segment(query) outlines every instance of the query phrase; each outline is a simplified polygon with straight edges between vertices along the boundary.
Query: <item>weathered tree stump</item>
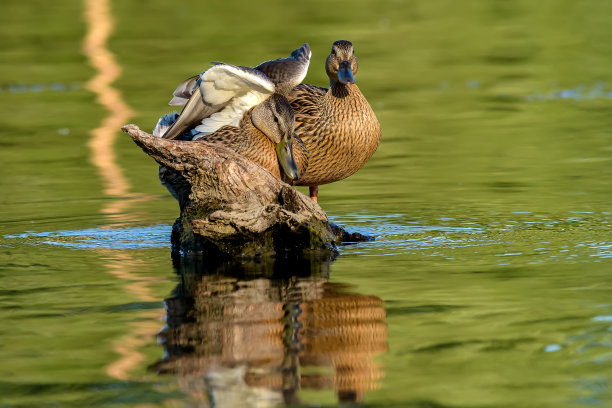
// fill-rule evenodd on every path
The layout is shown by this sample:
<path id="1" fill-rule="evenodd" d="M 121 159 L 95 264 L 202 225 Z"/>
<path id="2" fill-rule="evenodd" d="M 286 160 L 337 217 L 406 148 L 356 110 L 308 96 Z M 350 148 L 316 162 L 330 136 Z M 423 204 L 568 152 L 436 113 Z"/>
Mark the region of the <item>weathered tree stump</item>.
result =
<path id="1" fill-rule="evenodd" d="M 179 200 L 180 214 L 173 227 L 172 240 L 173 250 L 188 252 L 201 252 L 208 256 L 227 258 L 245 257 L 249 258 L 274 254 L 300 256 L 325 253 L 334 256 L 337 252 L 335 243 L 348 238 L 363 240 L 370 238 L 348 233 L 341 228 L 330 224 L 326 214 L 318 204 L 289 185 L 279 180 L 264 168 L 225 147 L 205 142 L 192 142 L 162 139 L 142 131 L 135 125 L 126 125 L 121 129 L 131 136 L 135 143 L 160 164 L 160 177 Z"/>

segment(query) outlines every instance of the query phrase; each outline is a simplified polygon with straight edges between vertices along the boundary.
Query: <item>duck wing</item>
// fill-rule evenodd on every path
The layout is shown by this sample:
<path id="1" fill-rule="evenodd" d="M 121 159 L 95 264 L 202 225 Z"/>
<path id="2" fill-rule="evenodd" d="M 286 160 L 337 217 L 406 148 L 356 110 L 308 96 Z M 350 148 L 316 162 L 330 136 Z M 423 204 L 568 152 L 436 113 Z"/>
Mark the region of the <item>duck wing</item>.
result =
<path id="1" fill-rule="evenodd" d="M 202 98 L 199 86 L 195 86 L 192 94 L 185 104 L 181 114 L 177 117 L 175 122 L 164 132 L 162 133 L 162 137 L 166 139 L 174 139 L 178 138 L 186 131 L 195 127 L 206 118 L 218 111 L 221 107 L 214 107 L 205 105 Z"/>
<path id="2" fill-rule="evenodd" d="M 289 57 L 264 62 L 253 68 L 263 73 L 276 85 L 277 92 L 285 96 L 295 87 L 303 81 L 307 73 L 311 57 L 311 51 L 308 43 L 306 43 L 292 52 Z"/>
<path id="3" fill-rule="evenodd" d="M 214 63 L 215 65 L 201 75 L 201 80 L 199 87 L 204 105 L 214 107 L 220 107 L 217 112 L 207 116 L 195 130 L 201 133 L 194 140 L 200 137 L 214 132 L 225 125 L 237 126 L 245 113 L 250 109 L 266 100 L 275 92 L 275 85 L 267 76 L 260 72 L 251 68 L 222 63 Z"/>
<path id="4" fill-rule="evenodd" d="M 254 106 L 266 100 L 275 90 L 275 85 L 268 77 L 259 71 L 249 68 L 223 63 L 213 63 L 212 67 L 198 76 L 184 81 L 175 91 L 180 99 L 192 92 L 175 124 L 163 135 L 164 138 L 175 139 L 188 129 L 194 128 L 203 135 L 209 134 L 226 125 L 237 126 L 244 113 Z"/>
<path id="5" fill-rule="evenodd" d="M 306 43 L 292 52 L 290 56 L 286 58 L 282 58 L 263 62 L 254 68 L 263 73 L 277 86 L 286 84 L 286 88 L 289 88 L 285 94 L 303 81 L 306 76 L 312 54 L 308 43 Z M 168 104 L 172 106 L 185 106 L 192 95 L 197 85 L 197 82 L 200 76 L 196 75 L 187 79 L 180 84 L 173 93 L 173 98 Z M 221 63 L 212 63 L 215 65 Z"/>
<path id="6" fill-rule="evenodd" d="M 173 93 L 173 98 L 168 104 L 172 106 L 185 106 L 188 101 L 193 94 L 196 87 L 199 76 L 200 75 L 196 75 L 183 81 L 175 90 Z"/>

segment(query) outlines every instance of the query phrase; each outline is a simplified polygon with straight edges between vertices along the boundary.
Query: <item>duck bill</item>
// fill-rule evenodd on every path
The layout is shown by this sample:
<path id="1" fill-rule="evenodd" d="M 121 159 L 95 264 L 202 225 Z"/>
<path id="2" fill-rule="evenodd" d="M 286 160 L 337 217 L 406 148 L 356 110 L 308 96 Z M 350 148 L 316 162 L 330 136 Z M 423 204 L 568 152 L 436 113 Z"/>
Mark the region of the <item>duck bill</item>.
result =
<path id="1" fill-rule="evenodd" d="M 276 144 L 276 151 L 279 162 L 283 170 L 287 176 L 293 180 L 297 180 L 299 177 L 299 171 L 293 156 L 292 144 L 287 142 L 286 138 L 283 138 L 280 143 Z"/>
<path id="2" fill-rule="evenodd" d="M 353 84 L 355 83 L 355 79 L 353 73 L 351 69 L 351 65 L 349 61 L 344 61 L 340 63 L 338 74 L 338 79 L 340 83 L 347 84 Z"/>

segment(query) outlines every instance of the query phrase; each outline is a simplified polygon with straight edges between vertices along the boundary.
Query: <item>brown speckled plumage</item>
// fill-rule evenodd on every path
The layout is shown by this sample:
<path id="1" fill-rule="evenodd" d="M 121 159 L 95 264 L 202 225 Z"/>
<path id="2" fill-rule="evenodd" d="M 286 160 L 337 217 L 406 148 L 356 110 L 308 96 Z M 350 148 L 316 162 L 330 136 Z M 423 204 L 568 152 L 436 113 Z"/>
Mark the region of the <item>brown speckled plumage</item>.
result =
<path id="1" fill-rule="evenodd" d="M 262 132 L 253 125 L 251 118 L 253 108 L 245 113 L 238 126 L 224 126 L 213 133 L 202 137 L 195 142 L 201 141 L 219 144 L 223 145 L 246 157 L 265 168 L 280 179 L 282 174 L 275 149 L 275 144 Z M 308 164 L 308 155 L 304 144 L 297 136 L 293 141 L 293 155 L 299 171 L 301 175 L 305 171 Z M 291 183 L 283 174 L 282 180 Z"/>
<path id="2" fill-rule="evenodd" d="M 292 184 L 307 167 L 308 157 L 304 144 L 294 134 L 294 114 L 286 96 L 305 76 L 309 65 L 311 53 L 309 44 L 303 44 L 288 57 L 264 62 L 253 68 L 239 66 L 218 62 L 200 75 L 188 79 L 179 85 L 173 94 L 171 104 L 186 105 L 180 115 L 172 114 L 166 115 L 159 120 L 153 133 L 166 138 L 190 138 L 224 145 L 266 168 L 277 177 Z M 253 107 L 243 114 L 249 105 Z"/>
<path id="3" fill-rule="evenodd" d="M 356 73 L 358 65 L 349 41 L 337 41 L 326 63 L 326 69 L 330 78 L 330 88 L 326 89 L 316 86 L 303 84 L 296 87 L 288 97 L 295 115 L 295 133 L 303 142 L 308 152 L 308 166 L 295 184 L 307 186 L 315 186 L 341 180 L 353 174 L 367 162 L 376 150 L 380 142 L 381 132 L 379 122 L 367 101 L 355 83 L 341 83 L 338 79 L 338 69 L 334 67 L 336 52 L 339 56 L 337 60 L 350 62 L 352 71 Z"/>
<path id="4" fill-rule="evenodd" d="M 332 50 L 326 61 L 325 67 L 330 80 L 330 89 L 309 85 L 300 85 L 292 88 L 304 78 L 310 58 L 310 47 L 306 44 L 294 51 L 290 58 L 268 61 L 255 68 L 259 75 L 268 75 L 278 91 L 269 100 L 282 98 L 286 111 L 279 115 L 285 119 L 285 125 L 291 128 L 295 115 L 295 136 L 291 135 L 285 126 L 283 134 L 291 136 L 293 147 L 293 158 L 300 176 L 297 180 L 291 180 L 280 167 L 276 149 L 281 145 L 277 132 L 262 132 L 265 127 L 253 119 L 260 120 L 262 110 L 253 115 L 253 108 L 243 115 L 238 126 L 223 126 L 210 134 L 203 136 L 199 140 L 225 145 L 270 171 L 277 177 L 293 184 L 311 187 L 311 197 L 316 200 L 317 186 L 341 180 L 353 174 L 367 162 L 376 150 L 380 142 L 381 132 L 379 123 L 369 104 L 355 83 L 354 76 L 357 72 L 358 64 L 351 42 L 337 40 L 332 46 Z M 187 117 L 188 129 L 210 113 L 200 106 L 200 94 L 193 93 L 188 95 L 174 95 L 186 100 L 198 102 L 189 110 L 189 103 L 181 115 Z M 267 112 L 278 111 L 280 105 L 270 103 Z M 294 178 L 299 177 L 293 165 L 288 171 Z M 192 91 L 200 88 L 180 85 L 177 91 L 188 88 Z M 250 70 L 249 68 L 231 66 L 237 69 Z M 282 164 L 288 165 L 283 158 Z"/>

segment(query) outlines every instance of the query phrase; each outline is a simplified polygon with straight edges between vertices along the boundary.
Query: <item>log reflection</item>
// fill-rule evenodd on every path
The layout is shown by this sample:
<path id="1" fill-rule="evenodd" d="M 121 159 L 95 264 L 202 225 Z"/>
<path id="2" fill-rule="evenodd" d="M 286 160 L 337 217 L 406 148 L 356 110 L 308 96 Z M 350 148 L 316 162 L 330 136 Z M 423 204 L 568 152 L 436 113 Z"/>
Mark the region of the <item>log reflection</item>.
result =
<path id="1" fill-rule="evenodd" d="M 242 406 L 263 406 L 298 402 L 298 389 L 334 390 L 339 401 L 362 401 L 364 391 L 378 388 L 378 381 L 383 375 L 382 367 L 373 358 L 387 349 L 387 328 L 382 300 L 377 297 L 351 293 L 341 284 L 328 282 L 329 262 L 305 261 L 270 264 L 254 262 L 240 265 L 220 265 L 210 268 L 181 261 L 178 267 L 181 280 L 171 298 L 166 299 L 167 326 L 159 335 L 166 356 L 152 367 L 161 374 L 175 374 L 187 389 L 205 404 L 219 407 Z"/>

